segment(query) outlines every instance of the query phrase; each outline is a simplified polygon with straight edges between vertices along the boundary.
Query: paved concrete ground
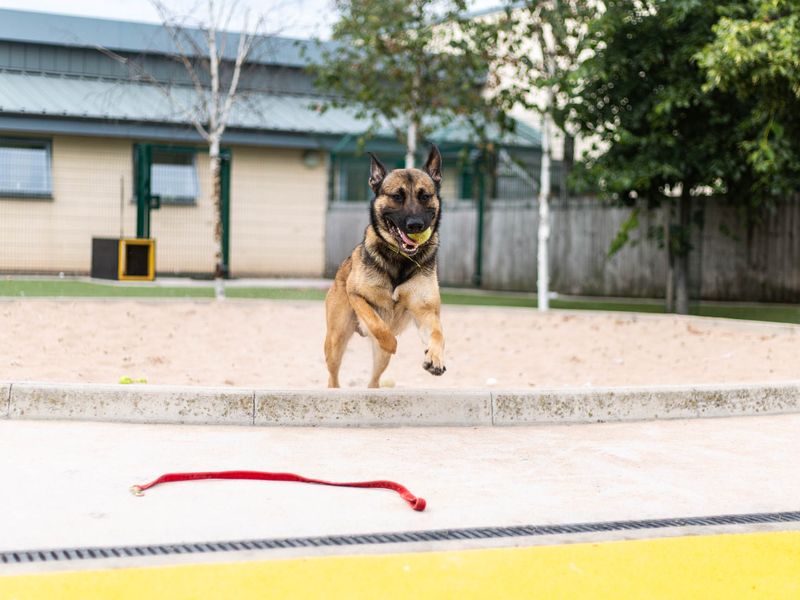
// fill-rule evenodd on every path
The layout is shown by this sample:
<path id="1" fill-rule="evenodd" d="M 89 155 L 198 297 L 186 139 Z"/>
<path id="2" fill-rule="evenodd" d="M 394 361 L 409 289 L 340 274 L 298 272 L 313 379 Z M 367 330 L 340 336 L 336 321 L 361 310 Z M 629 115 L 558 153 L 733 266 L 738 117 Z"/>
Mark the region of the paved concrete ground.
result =
<path id="1" fill-rule="evenodd" d="M 3 517 L 0 551 L 61 547 L 181 542 L 525 524 L 541 524 L 798 510 L 800 506 L 800 473 L 795 464 L 800 451 L 800 415 L 769 416 L 653 422 L 496 428 L 358 429 L 252 428 L 59 422 L 0 421 L 0 513 Z M 137 499 L 128 492 L 132 484 L 146 482 L 165 472 L 227 469 L 286 471 L 333 480 L 393 479 L 428 500 L 428 510 L 414 513 L 397 495 L 390 491 L 330 488 L 292 483 L 217 481 L 166 484 Z"/>

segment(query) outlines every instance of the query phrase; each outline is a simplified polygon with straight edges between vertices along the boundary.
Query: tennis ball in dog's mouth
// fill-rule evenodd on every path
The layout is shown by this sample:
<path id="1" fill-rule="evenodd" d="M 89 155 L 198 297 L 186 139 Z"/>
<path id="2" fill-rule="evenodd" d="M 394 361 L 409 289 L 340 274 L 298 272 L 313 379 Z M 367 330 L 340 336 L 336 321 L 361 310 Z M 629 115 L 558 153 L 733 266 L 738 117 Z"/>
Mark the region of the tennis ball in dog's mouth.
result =
<path id="1" fill-rule="evenodd" d="M 418 233 L 411 233 L 407 234 L 409 238 L 413 240 L 419 244 L 422 244 L 428 241 L 432 234 L 432 228 L 428 227 L 425 231 Z"/>

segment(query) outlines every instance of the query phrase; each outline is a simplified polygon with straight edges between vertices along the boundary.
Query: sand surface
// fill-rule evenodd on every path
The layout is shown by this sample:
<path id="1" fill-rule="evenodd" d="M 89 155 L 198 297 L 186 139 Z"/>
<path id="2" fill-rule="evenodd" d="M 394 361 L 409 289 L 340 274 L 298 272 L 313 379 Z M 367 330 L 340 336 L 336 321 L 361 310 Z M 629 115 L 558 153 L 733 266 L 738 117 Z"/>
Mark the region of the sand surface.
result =
<path id="1" fill-rule="evenodd" d="M 323 303 L 233 300 L 218 303 L 207 301 L 121 301 L 26 300 L 0 302 L 0 381 L 36 381 L 117 383 L 121 376 L 144 377 L 151 384 L 320 388 L 328 381 L 323 355 L 324 320 Z M 443 311 L 447 373 L 437 378 L 422 370 L 423 347 L 413 324 L 398 340 L 398 351 L 383 378 L 397 387 L 471 388 L 492 385 L 498 388 L 607 386 L 686 383 L 724 383 L 800 379 L 800 327 L 668 316 L 649 316 L 618 313 L 596 314 L 559 311 L 544 315 L 529 309 L 444 306 Z M 367 340 L 354 335 L 344 360 L 341 378 L 343 387 L 365 387 L 371 367 L 371 349 Z"/>

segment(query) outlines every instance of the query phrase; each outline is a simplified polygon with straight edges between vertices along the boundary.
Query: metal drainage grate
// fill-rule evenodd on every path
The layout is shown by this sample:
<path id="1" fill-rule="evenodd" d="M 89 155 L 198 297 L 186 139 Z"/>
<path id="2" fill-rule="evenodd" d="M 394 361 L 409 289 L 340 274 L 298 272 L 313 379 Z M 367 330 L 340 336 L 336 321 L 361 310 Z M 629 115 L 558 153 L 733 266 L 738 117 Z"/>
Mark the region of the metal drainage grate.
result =
<path id="1" fill-rule="evenodd" d="M 44 550 L 0 552 L 0 563 L 11 564 L 58 561 L 116 558 L 275 549 L 422 542 L 451 541 L 567 534 L 684 527 L 800 522 L 800 512 L 780 512 L 643 520 L 579 523 L 567 524 L 451 529 L 355 535 L 343 535 L 218 542 L 130 546 L 75 548 Z"/>

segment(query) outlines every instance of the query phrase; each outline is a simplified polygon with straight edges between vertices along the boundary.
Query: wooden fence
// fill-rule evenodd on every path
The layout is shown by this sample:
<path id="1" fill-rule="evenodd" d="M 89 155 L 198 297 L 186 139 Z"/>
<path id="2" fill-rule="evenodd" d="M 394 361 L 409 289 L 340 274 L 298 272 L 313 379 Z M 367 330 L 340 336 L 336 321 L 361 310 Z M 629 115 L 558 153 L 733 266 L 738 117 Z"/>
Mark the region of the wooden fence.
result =
<path id="1" fill-rule="evenodd" d="M 709 300 L 800 302 L 800 198 L 781 204 L 758 225 L 747 230 L 739 221 L 734 210 L 715 202 L 707 202 L 704 211 L 705 226 L 694 235 L 690 271 L 691 292 L 694 298 Z M 663 215 L 658 212 L 642 213 L 639 228 L 631 234 L 634 241 L 612 257 L 608 256 L 609 248 L 620 227 L 630 215 L 630 209 L 613 207 L 591 198 L 578 198 L 552 206 L 550 261 L 552 290 L 564 294 L 633 297 L 664 297 L 666 274 L 666 252 L 646 236 L 649 227 L 663 227 Z M 487 289 L 533 291 L 536 287 L 536 266 L 538 210 L 534 203 L 492 201 L 485 212 L 482 287 Z M 457 202 L 445 205 L 441 229 L 439 275 L 442 285 L 471 285 L 475 267 L 477 212 L 473 203 Z M 361 239 L 368 220 L 368 207 L 361 203 L 336 203 L 329 207 L 326 229 L 326 274 L 331 277 L 341 261 Z"/>

